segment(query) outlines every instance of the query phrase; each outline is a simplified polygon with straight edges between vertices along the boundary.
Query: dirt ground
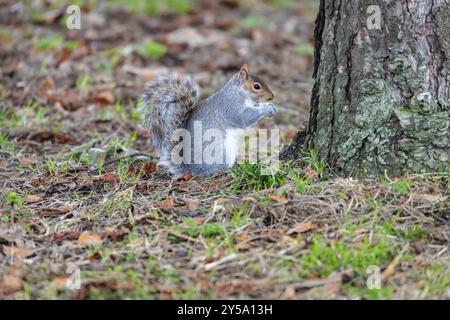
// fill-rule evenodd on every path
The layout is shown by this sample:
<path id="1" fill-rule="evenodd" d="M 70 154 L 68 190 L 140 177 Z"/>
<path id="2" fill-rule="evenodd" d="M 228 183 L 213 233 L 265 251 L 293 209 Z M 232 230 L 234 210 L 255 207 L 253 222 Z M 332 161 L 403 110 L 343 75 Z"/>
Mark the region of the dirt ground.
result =
<path id="1" fill-rule="evenodd" d="M 371 180 L 336 177 L 309 149 L 297 163 L 283 163 L 274 177 L 262 176 L 258 165 L 240 164 L 230 173 L 208 179 L 188 178 L 172 182 L 163 167 L 156 166 L 157 159 L 147 142 L 149 136 L 143 127 L 140 97 L 147 83 L 160 74 L 175 72 L 188 73 L 199 83 L 204 98 L 217 91 L 243 63 L 249 64 L 251 72 L 263 78 L 275 93 L 275 102 L 280 108 L 275 118 L 261 121 L 260 128 L 279 128 L 282 144 L 288 143 L 307 121 L 312 84 L 314 19 L 318 9 L 316 1 L 159 0 L 150 2 L 136 1 L 74 1 L 81 6 L 81 30 L 67 29 L 66 1 L 6 1 L 0 5 L 0 299 L 173 299 L 244 298 L 259 299 L 450 299 L 450 198 L 450 171 L 395 178 L 386 176 Z"/>

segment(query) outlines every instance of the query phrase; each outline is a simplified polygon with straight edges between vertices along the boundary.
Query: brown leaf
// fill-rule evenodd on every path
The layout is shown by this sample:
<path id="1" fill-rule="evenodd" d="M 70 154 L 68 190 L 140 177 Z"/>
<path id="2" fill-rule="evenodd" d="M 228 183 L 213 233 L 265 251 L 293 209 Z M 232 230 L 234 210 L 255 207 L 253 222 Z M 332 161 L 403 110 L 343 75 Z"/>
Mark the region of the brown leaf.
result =
<path id="1" fill-rule="evenodd" d="M 55 23 L 56 22 L 63 16 L 65 12 L 65 8 L 63 7 L 61 7 L 59 8 L 45 12 L 44 17 L 44 19 L 43 19 L 46 25 L 50 25 Z"/>
<path id="2" fill-rule="evenodd" d="M 199 202 L 195 200 L 191 199 L 184 199 L 184 201 L 188 210 L 193 211 L 197 210 L 199 206 Z"/>
<path id="3" fill-rule="evenodd" d="M 188 170 L 186 170 L 181 178 L 177 179 L 180 181 L 181 180 L 188 181 L 194 178 Z"/>
<path id="4" fill-rule="evenodd" d="M 44 92 L 45 97 L 47 98 L 48 102 L 53 103 L 58 103 L 66 109 L 71 110 L 75 110 L 82 106 L 83 102 L 80 96 L 76 91 L 72 90 L 67 90 L 64 92 L 64 96 L 54 95 L 48 92 Z"/>
<path id="5" fill-rule="evenodd" d="M 193 222 L 196 225 L 200 225 L 204 223 L 206 219 L 205 217 L 194 217 L 190 219 L 192 223 Z"/>
<path id="6" fill-rule="evenodd" d="M 446 200 L 446 198 L 445 196 L 429 194 L 417 194 L 414 196 L 414 200 L 423 203 L 430 203 L 441 202 Z"/>
<path id="7" fill-rule="evenodd" d="M 8 75 L 10 76 L 16 73 L 17 70 L 19 65 L 19 61 L 16 59 L 12 59 L 12 62 L 11 60 L 6 63 L 2 64 L 6 66 L 7 67 L 1 68 L 3 69 L 2 72 L 4 75 Z"/>
<path id="8" fill-rule="evenodd" d="M 0 169 L 6 169 L 8 166 L 8 162 L 6 161 L 0 161 Z"/>
<path id="9" fill-rule="evenodd" d="M 283 294 L 279 297 L 279 300 L 292 300 L 296 298 L 296 291 L 294 287 L 290 286 L 287 286 Z"/>
<path id="10" fill-rule="evenodd" d="M 149 175 L 156 171 L 157 165 L 157 163 L 147 163 L 144 167 L 144 169 L 147 175 Z"/>
<path id="11" fill-rule="evenodd" d="M 311 179 L 313 179 L 317 177 L 318 175 L 311 166 L 308 166 L 306 169 L 306 176 Z"/>
<path id="12" fill-rule="evenodd" d="M 269 195 L 268 198 L 273 201 L 275 201 L 283 205 L 287 204 L 289 201 L 286 199 L 277 195 L 271 194 L 273 195 Z"/>
<path id="13" fill-rule="evenodd" d="M 77 145 L 80 144 L 77 140 L 61 132 L 45 131 L 41 131 L 34 134 L 30 137 L 31 140 L 42 143 L 43 142 L 50 140 L 54 143 L 63 144 L 73 144 Z"/>
<path id="14" fill-rule="evenodd" d="M 44 78 L 43 83 L 48 89 L 53 89 L 55 88 L 55 84 L 52 78 L 48 76 Z"/>
<path id="15" fill-rule="evenodd" d="M 290 141 L 293 140 L 297 133 L 297 130 L 293 130 L 291 129 L 287 131 L 286 135 L 286 139 Z"/>
<path id="16" fill-rule="evenodd" d="M 148 178 L 150 177 L 152 173 L 156 171 L 157 164 L 155 163 L 149 163 L 141 161 L 136 161 L 129 166 L 128 171 L 131 174 L 137 176 L 140 172 L 144 178 Z"/>
<path id="17" fill-rule="evenodd" d="M 14 290 L 18 290 L 22 288 L 22 281 L 19 277 L 12 275 L 5 275 L 3 278 L 3 284 L 8 288 Z"/>
<path id="18" fill-rule="evenodd" d="M 89 102 L 107 105 L 113 104 L 115 100 L 115 99 L 112 92 L 110 91 L 105 91 L 107 90 L 99 92 L 94 98 L 89 99 Z"/>
<path id="19" fill-rule="evenodd" d="M 217 28 L 222 30 L 226 30 L 230 29 L 236 25 L 237 25 L 238 21 L 235 19 L 225 18 L 221 18 L 223 19 L 216 19 L 215 24 Z"/>
<path id="20" fill-rule="evenodd" d="M 114 185 L 119 184 L 120 182 L 120 177 L 116 174 L 112 172 L 109 172 L 97 178 L 97 181 L 99 181 L 102 183 L 110 183 Z"/>
<path id="21" fill-rule="evenodd" d="M 143 163 L 139 161 L 131 163 L 128 168 L 128 173 L 131 175 L 136 176 L 141 173 L 143 172 Z"/>
<path id="22" fill-rule="evenodd" d="M 25 202 L 32 203 L 38 202 L 42 200 L 42 197 L 41 197 L 37 195 L 28 195 L 24 197 Z"/>
<path id="23" fill-rule="evenodd" d="M 35 250 L 33 249 L 17 247 L 13 247 L 5 246 L 3 248 L 3 253 L 8 256 L 11 257 L 17 258 L 18 260 L 22 260 L 34 254 Z"/>
<path id="24" fill-rule="evenodd" d="M 39 214 L 44 217 L 56 217 L 67 213 L 71 210 L 69 208 L 65 208 L 62 210 L 50 208 L 45 208 L 47 209 L 42 209 Z"/>
<path id="25" fill-rule="evenodd" d="M 238 250 L 245 251 L 249 249 L 250 249 L 251 245 L 251 242 L 250 244 L 248 233 L 244 232 L 243 232 L 242 233 L 238 235 L 238 243 L 236 246 Z"/>
<path id="26" fill-rule="evenodd" d="M 168 196 L 165 200 L 160 203 L 159 208 L 163 210 L 169 210 L 173 208 L 174 207 L 174 203 L 173 198 L 172 196 Z"/>
<path id="27" fill-rule="evenodd" d="M 68 278 L 63 276 L 59 276 L 59 277 L 54 278 L 50 285 L 51 288 L 56 289 L 62 289 L 67 287 L 67 282 Z"/>
<path id="28" fill-rule="evenodd" d="M 397 267 L 401 260 L 401 256 L 399 255 L 394 258 L 394 259 L 383 272 L 382 275 L 382 280 L 384 283 L 386 282 L 394 275 L 396 267 Z"/>
<path id="29" fill-rule="evenodd" d="M 149 130 L 138 130 L 137 134 L 138 132 L 137 138 L 139 139 L 146 140 L 151 137 L 151 134 Z"/>
<path id="30" fill-rule="evenodd" d="M 324 286 L 321 291 L 327 296 L 332 297 L 336 296 L 341 290 L 342 288 L 342 282 L 340 281 L 337 282 L 328 284 Z"/>
<path id="31" fill-rule="evenodd" d="M 72 50 L 71 50 L 67 48 L 63 48 L 62 50 L 58 51 L 56 55 L 55 56 L 55 62 L 54 64 L 55 68 L 59 68 L 59 67 L 62 63 L 71 59 L 72 57 Z"/>
<path id="32" fill-rule="evenodd" d="M 78 243 L 81 245 L 87 246 L 90 245 L 97 245 L 102 243 L 102 240 L 99 234 L 88 232 L 82 232 L 79 237 L 78 239 Z"/>
<path id="33" fill-rule="evenodd" d="M 138 67 L 130 65 L 124 65 L 122 69 L 124 72 L 129 73 L 133 75 L 138 77 L 140 79 L 147 81 L 151 81 L 155 80 L 158 75 L 166 75 L 170 73 L 169 69 L 166 67 L 156 67 L 146 68 Z"/>
<path id="34" fill-rule="evenodd" d="M 27 167 L 35 163 L 31 160 L 27 159 L 19 159 L 19 165 L 23 167 Z"/>
<path id="35" fill-rule="evenodd" d="M 295 225 L 294 227 L 287 231 L 287 235 L 290 235 L 295 233 L 300 234 L 300 233 L 304 233 L 311 230 L 315 228 L 313 224 L 310 222 L 306 222 L 304 223 L 300 223 Z"/>
<path id="36" fill-rule="evenodd" d="M 115 230 L 107 230 L 102 232 L 101 232 L 98 234 L 102 237 L 100 238 L 107 238 L 111 240 L 122 240 L 127 234 L 126 232 Z"/>
<path id="37" fill-rule="evenodd" d="M 53 234 L 53 240 L 57 241 L 66 240 L 75 240 L 79 238 L 80 234 L 80 232 L 79 231 L 69 230 L 71 231 L 67 231 Z"/>

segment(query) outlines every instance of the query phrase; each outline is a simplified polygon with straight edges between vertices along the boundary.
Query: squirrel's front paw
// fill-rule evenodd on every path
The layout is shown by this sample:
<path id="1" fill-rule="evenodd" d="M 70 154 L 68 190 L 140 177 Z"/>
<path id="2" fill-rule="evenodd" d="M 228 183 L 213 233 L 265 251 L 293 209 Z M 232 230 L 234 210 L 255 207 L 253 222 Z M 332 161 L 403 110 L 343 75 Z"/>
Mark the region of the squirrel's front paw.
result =
<path id="1" fill-rule="evenodd" d="M 267 103 L 265 106 L 265 108 L 266 112 L 269 117 L 273 117 L 277 111 L 277 110 L 276 106 L 272 103 Z"/>

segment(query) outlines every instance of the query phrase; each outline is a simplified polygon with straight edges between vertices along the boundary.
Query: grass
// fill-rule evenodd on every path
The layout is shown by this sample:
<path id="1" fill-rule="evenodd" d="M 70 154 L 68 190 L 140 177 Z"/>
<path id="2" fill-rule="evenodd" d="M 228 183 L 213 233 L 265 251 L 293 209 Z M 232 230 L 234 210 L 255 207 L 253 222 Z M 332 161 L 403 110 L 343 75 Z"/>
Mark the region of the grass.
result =
<path id="1" fill-rule="evenodd" d="M 254 67 L 273 75 L 282 61 L 288 67 L 302 62 L 301 56 L 310 57 L 313 51 L 305 38 L 298 39 L 300 46 L 282 41 L 287 56 L 278 57 L 261 42 L 256 48 L 251 40 L 246 46 L 232 37 L 244 29 L 239 38 L 252 40 L 251 28 L 283 28 L 283 22 L 307 13 L 310 7 L 280 8 L 285 1 L 268 1 L 274 8 L 256 1 L 247 1 L 238 8 L 219 7 L 224 11 L 220 32 L 226 39 L 225 45 L 168 50 L 163 43 L 147 42 L 150 28 L 161 25 L 168 31 L 154 32 L 159 40 L 175 29 L 171 21 L 178 21 L 178 15 L 197 10 L 197 1 L 115 1 L 98 6 L 90 0 L 85 10 L 103 17 L 137 18 L 123 11 L 103 12 L 121 6 L 136 14 L 152 16 L 124 24 L 120 30 L 94 28 L 99 40 L 78 43 L 89 47 L 88 52 L 61 65 L 53 63 L 63 50 L 72 50 L 79 44 L 52 32 L 61 30 L 64 17 L 47 28 L 36 28 L 33 23 L 11 15 L 13 27 L 17 18 L 21 28 L 6 28 L 0 35 L 8 52 L 3 52 L 8 61 L 10 53 L 21 52 L 19 69 L 8 74 L 0 91 L 0 229 L 2 265 L 0 269 L 0 299 L 7 299 L 212 299 L 276 299 L 286 296 L 297 299 L 449 299 L 448 243 L 450 171 L 442 169 L 435 173 L 376 179 L 350 179 L 336 176 L 313 150 L 306 150 L 296 162 L 280 163 L 272 173 L 264 163 L 239 163 L 230 172 L 207 179 L 194 178 L 171 181 L 163 167 L 157 166 L 155 172 L 145 172 L 134 165 L 157 161 L 147 143 L 147 136 L 140 126 L 142 101 L 136 99 L 146 80 L 125 70 L 126 65 L 149 69 L 162 67 L 184 68 L 203 79 L 214 79 L 203 88 L 203 93 L 215 92 L 229 70 L 228 61 L 215 61 L 228 67 L 214 68 L 203 56 L 220 51 L 257 53 L 263 61 Z M 51 102 L 41 94 L 42 80 L 48 76 L 54 80 L 53 94 L 62 96 L 67 89 L 74 89 L 84 103 L 77 109 Z M 112 105 L 96 105 L 87 99 L 99 89 L 108 87 L 117 99 Z M 74 291 L 65 286 L 69 263 L 79 267 L 82 287 Z M 37 140 L 33 135 L 42 131 L 74 137 L 80 144 L 66 143 L 52 139 Z M 68 1 L 56 0 L 46 6 L 32 2 L 33 13 L 56 9 Z M 286 104 L 305 105 L 308 97 L 300 92 L 294 96 L 286 95 Z M 287 75 L 282 86 L 308 79 L 307 73 Z M 85 231 L 101 239 L 101 243 L 83 244 L 79 236 Z M 189 26 L 202 28 L 194 15 L 182 18 Z M 382 277 L 379 290 L 367 286 L 374 275 Z M 150 154 L 150 158 L 121 158 L 136 151 Z M 7 286 L 4 276 L 16 276 L 17 286 Z M 289 127 L 299 128 L 298 116 L 288 118 Z M 91 24 L 83 24 L 84 31 L 76 37 L 90 34 Z M 172 196 L 173 204 L 164 207 L 161 202 Z M 302 26 L 313 28 L 311 15 Z M 44 15 L 33 17 L 35 23 L 42 24 Z M 212 6 L 210 14 L 216 14 L 216 6 Z M 272 63 L 263 65 L 268 58 Z"/>
<path id="2" fill-rule="evenodd" d="M 57 123 L 60 117 L 58 114 L 53 113 L 49 113 L 47 109 L 43 107 L 41 101 L 37 100 L 30 99 L 25 102 L 20 111 L 16 111 L 13 107 L 8 106 L 1 110 L 0 111 L 0 125 L 7 133 L 12 129 L 23 127 L 31 127 L 36 126 L 47 125 L 50 123 Z M 60 121 L 59 126 L 63 125 Z M 1 135 L 6 136 L 6 134 L 4 133 Z"/>
<path id="3" fill-rule="evenodd" d="M 291 6 L 295 4 L 297 2 L 294 0 L 264 0 L 268 3 L 274 6 Z"/>
<path id="4" fill-rule="evenodd" d="M 306 254 L 301 259 L 300 263 L 302 276 L 307 277 L 313 275 L 324 277 L 329 276 L 332 272 L 339 271 L 344 271 L 348 268 L 352 268 L 355 272 L 357 278 L 361 278 L 366 274 L 368 267 L 373 265 L 378 266 L 386 266 L 393 258 L 392 249 L 387 241 L 383 239 L 376 244 L 370 244 L 366 238 L 357 246 L 342 240 L 328 243 L 321 236 L 317 236 L 313 241 Z"/>
<path id="5" fill-rule="evenodd" d="M 440 299 L 443 297 L 448 299 L 450 296 L 450 269 L 442 264 L 433 264 L 424 268 L 420 268 L 418 276 L 416 280 L 420 287 L 414 292 L 415 298 L 420 299 L 431 298 L 436 299 Z"/>
<path id="6" fill-rule="evenodd" d="M 12 156 L 15 154 L 16 150 L 16 148 L 14 142 L 10 140 L 8 136 L 5 134 L 0 134 L 0 151 L 1 153 L 11 157 Z"/>
<path id="7" fill-rule="evenodd" d="M 240 22 L 240 26 L 244 29 L 254 29 L 258 28 L 262 29 L 266 29 L 267 25 L 267 21 L 265 20 L 263 16 L 260 15 L 255 13 L 252 13 L 247 16 Z"/>
<path id="8" fill-rule="evenodd" d="M 78 251 L 83 259 L 93 259 L 104 265 L 104 272 L 95 272 L 82 268 L 84 297 L 93 299 L 116 298 L 166 298 L 169 291 L 172 298 L 220 298 L 221 293 L 206 283 L 199 292 L 196 280 L 187 276 L 191 269 L 202 270 L 208 263 L 231 257 L 201 276 L 224 286 L 232 274 L 243 274 L 239 281 L 245 283 L 253 278 L 268 277 L 261 285 L 271 286 L 269 297 L 281 295 L 285 283 L 300 283 L 314 279 L 327 279 L 338 273 L 350 272 L 347 280 L 341 284 L 339 295 L 350 298 L 387 299 L 398 297 L 399 293 L 396 280 L 383 282 L 380 289 L 368 289 L 367 284 L 370 268 L 375 265 L 382 273 L 399 255 L 401 263 L 395 268 L 419 287 L 410 293 L 418 297 L 444 297 L 448 283 L 443 265 L 436 261 L 432 264 L 422 264 L 423 272 L 409 274 L 420 254 L 412 249 L 418 240 L 426 246 L 433 236 L 427 222 L 418 220 L 413 223 L 406 223 L 402 214 L 381 215 L 397 198 L 397 192 L 389 184 L 353 181 L 346 193 L 339 186 L 339 180 L 327 176 L 327 180 L 303 175 L 291 165 L 290 170 L 283 173 L 282 181 L 276 187 L 273 179 L 269 184 L 275 189 L 292 185 L 283 195 L 291 201 L 281 207 L 286 207 L 289 218 L 285 220 L 273 220 L 268 229 L 265 212 L 276 212 L 272 205 L 262 207 L 260 203 L 243 199 L 260 198 L 255 194 L 265 189 L 240 188 L 241 197 L 233 197 L 233 184 L 236 178 L 229 178 L 228 187 L 222 188 L 221 195 L 225 194 L 224 210 L 211 215 L 213 201 L 208 199 L 217 199 L 217 191 L 203 194 L 199 217 L 180 216 L 180 212 L 186 212 L 184 208 L 161 211 L 145 210 L 157 207 L 153 197 L 129 189 L 141 183 L 142 179 L 130 180 L 126 162 L 118 162 L 116 171 L 121 183 L 114 186 L 101 185 L 89 193 L 65 199 L 61 193 L 58 197 L 73 208 L 88 209 L 81 220 L 90 224 L 93 232 L 112 229 L 126 233 L 122 239 L 104 238 L 102 245 Z M 330 224 L 320 222 L 321 210 L 325 209 L 318 200 L 332 195 L 331 203 L 339 203 L 347 196 L 349 189 L 357 195 L 359 204 L 350 214 L 344 214 L 347 210 L 344 206 L 338 210 L 339 219 Z M 59 290 L 51 289 L 51 279 L 43 289 L 36 288 L 30 277 L 27 285 L 17 296 L 70 297 L 74 292 L 63 288 Z M 28 221 L 32 216 L 20 193 L 11 193 L 6 197 L 8 205 L 27 210 L 27 214 L 15 214 L 14 219 Z M 313 221 L 315 228 L 303 234 L 285 235 L 291 221 L 302 220 L 302 216 Z M 373 202 L 364 202 L 366 189 L 381 188 L 389 195 L 374 207 Z M 235 297 L 252 297 L 258 293 L 238 286 L 231 295 Z M 419 184 L 416 177 L 410 177 L 410 193 L 414 194 Z M 135 206 L 140 207 L 146 219 L 138 223 Z M 296 294 L 316 296 L 317 292 L 311 289 Z M 253 175 L 259 165 L 247 165 L 246 169 Z M 249 173 L 245 171 L 238 174 L 237 181 L 245 180 Z M 307 202 L 313 196 L 317 207 L 311 207 Z M 149 279 L 154 279 L 159 286 L 149 285 Z M 54 183 L 68 173 L 59 173 Z M 143 248 L 156 252 L 149 256 Z M 156 193 L 166 190 L 160 184 Z M 175 231 L 164 236 L 164 230 Z M 44 268 L 43 263 L 33 271 Z M 305 213 L 296 213 L 297 208 Z M 431 281 L 437 276 L 440 281 Z M 321 190 L 317 194 L 310 190 Z M 51 219 L 46 223 L 57 223 Z M 210 183 L 208 179 L 200 184 Z M 306 201 L 300 206 L 299 201 Z M 348 207 L 351 201 L 346 201 Z"/>
<path id="9" fill-rule="evenodd" d="M 252 189 L 256 191 L 264 189 L 269 189 L 282 186 L 285 182 L 286 173 L 283 168 L 278 168 L 274 174 L 265 174 L 263 169 L 267 169 L 265 165 L 259 164 L 255 164 L 247 161 L 238 164 L 232 168 L 231 175 L 234 181 L 232 188 L 234 191 L 238 191 L 242 189 Z"/>
<path id="10" fill-rule="evenodd" d="M 65 40 L 63 35 L 55 35 L 53 36 L 39 39 L 35 46 L 38 51 L 42 51 L 43 52 L 53 50 L 57 50 L 66 49 L 70 51 L 76 49 L 79 45 L 77 41 L 67 40 Z"/>
<path id="11" fill-rule="evenodd" d="M 143 14 L 151 16 L 170 14 L 184 15 L 190 12 L 195 6 L 195 0 L 159 0 L 149 1 L 131 0 L 127 1 L 119 0 L 114 0 L 109 3 L 110 7 L 124 7 L 134 14 L 137 15 Z"/>
<path id="12" fill-rule="evenodd" d="M 412 185 L 412 182 L 407 180 L 400 180 L 402 181 L 388 183 L 387 186 L 393 190 L 394 192 L 400 196 L 404 196 L 405 197 L 409 196 L 409 191 Z"/>
<path id="13" fill-rule="evenodd" d="M 77 78 L 76 83 L 76 88 L 81 95 L 83 97 L 87 97 L 89 93 L 91 82 L 92 81 L 90 76 L 89 74 L 85 74 Z"/>
<path id="14" fill-rule="evenodd" d="M 146 57 L 152 59 L 159 59 L 163 57 L 167 52 L 167 47 L 164 45 L 154 41 L 150 40 L 143 44 L 137 48 L 137 52 L 144 57 Z"/>
<path id="15" fill-rule="evenodd" d="M 9 192 L 5 199 L 5 204 L 10 206 L 13 207 L 22 207 L 24 202 L 21 196 L 14 192 Z"/>
<path id="16" fill-rule="evenodd" d="M 400 238 L 412 243 L 426 238 L 427 234 L 426 230 L 420 225 L 405 226 L 401 226 L 398 222 L 396 223 L 395 221 L 389 222 L 385 221 L 382 227 L 388 234 Z"/>
<path id="17" fill-rule="evenodd" d="M 300 44 L 294 48 L 295 52 L 304 57 L 312 57 L 314 54 L 314 47 L 309 44 Z"/>

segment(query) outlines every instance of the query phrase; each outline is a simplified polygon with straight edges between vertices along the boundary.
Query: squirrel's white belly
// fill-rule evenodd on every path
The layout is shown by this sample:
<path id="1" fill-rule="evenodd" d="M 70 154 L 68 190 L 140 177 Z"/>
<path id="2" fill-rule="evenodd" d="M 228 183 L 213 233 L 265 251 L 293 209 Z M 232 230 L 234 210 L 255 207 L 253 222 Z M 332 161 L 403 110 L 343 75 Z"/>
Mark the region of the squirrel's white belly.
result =
<path id="1" fill-rule="evenodd" d="M 229 168 L 233 166 L 236 161 L 238 152 L 238 147 L 239 129 L 228 129 L 227 128 L 224 142 L 224 146 L 226 161 L 226 163 Z"/>

